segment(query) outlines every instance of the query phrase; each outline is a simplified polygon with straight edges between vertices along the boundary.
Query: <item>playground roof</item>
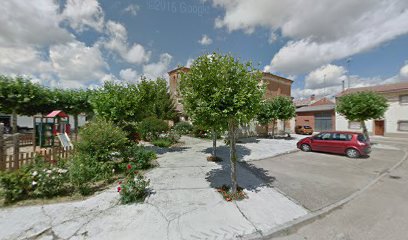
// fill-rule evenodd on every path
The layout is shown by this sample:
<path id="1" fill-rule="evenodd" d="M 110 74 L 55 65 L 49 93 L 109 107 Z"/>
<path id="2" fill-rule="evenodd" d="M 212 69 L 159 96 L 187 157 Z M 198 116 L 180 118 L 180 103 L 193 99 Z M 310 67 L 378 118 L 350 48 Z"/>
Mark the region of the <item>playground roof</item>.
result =
<path id="1" fill-rule="evenodd" d="M 60 110 L 56 110 L 54 111 L 53 111 L 46 116 L 47 117 L 56 117 L 56 116 L 65 118 L 69 116 L 68 115 L 62 111 Z"/>

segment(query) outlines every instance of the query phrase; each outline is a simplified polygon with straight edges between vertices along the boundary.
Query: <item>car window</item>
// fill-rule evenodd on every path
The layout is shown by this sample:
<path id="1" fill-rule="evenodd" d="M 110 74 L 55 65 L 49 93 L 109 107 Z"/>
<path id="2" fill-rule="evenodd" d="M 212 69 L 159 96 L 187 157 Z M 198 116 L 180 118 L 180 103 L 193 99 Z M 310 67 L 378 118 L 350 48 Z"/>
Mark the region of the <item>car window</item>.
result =
<path id="1" fill-rule="evenodd" d="M 319 134 L 314 136 L 313 139 L 320 140 L 330 140 L 331 138 L 331 133 L 321 133 Z"/>
<path id="2" fill-rule="evenodd" d="M 367 138 L 362 134 L 358 134 L 357 139 L 359 142 L 366 142 L 367 140 Z"/>
<path id="3" fill-rule="evenodd" d="M 334 140 L 341 141 L 350 141 L 352 137 L 352 135 L 351 134 L 337 133 L 333 133 L 332 139 Z"/>

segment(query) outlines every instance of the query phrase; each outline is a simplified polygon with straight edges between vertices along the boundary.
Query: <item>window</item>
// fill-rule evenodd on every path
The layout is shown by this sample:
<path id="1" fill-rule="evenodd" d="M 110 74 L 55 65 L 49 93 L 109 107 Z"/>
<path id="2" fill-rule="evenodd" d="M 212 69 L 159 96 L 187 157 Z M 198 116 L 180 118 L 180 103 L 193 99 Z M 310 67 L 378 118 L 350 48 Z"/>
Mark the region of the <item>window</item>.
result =
<path id="1" fill-rule="evenodd" d="M 361 123 L 357 121 L 349 121 L 349 127 L 347 128 L 352 129 L 361 129 Z"/>
<path id="2" fill-rule="evenodd" d="M 367 141 L 367 140 L 366 136 L 362 134 L 358 134 L 357 139 L 359 142 L 363 142 L 363 143 Z"/>
<path id="3" fill-rule="evenodd" d="M 408 95 L 400 95 L 400 103 L 403 104 L 408 104 Z"/>
<path id="4" fill-rule="evenodd" d="M 398 124 L 398 130 L 401 131 L 408 131 L 408 120 L 403 120 L 405 121 L 399 121 Z"/>
<path id="5" fill-rule="evenodd" d="M 319 134 L 314 137 L 313 138 L 313 139 L 318 140 L 331 140 L 331 133 L 321 133 Z"/>
<path id="6" fill-rule="evenodd" d="M 350 134 L 338 133 L 334 133 L 332 138 L 334 139 L 332 140 L 343 141 L 350 141 L 352 137 L 352 135 Z"/>

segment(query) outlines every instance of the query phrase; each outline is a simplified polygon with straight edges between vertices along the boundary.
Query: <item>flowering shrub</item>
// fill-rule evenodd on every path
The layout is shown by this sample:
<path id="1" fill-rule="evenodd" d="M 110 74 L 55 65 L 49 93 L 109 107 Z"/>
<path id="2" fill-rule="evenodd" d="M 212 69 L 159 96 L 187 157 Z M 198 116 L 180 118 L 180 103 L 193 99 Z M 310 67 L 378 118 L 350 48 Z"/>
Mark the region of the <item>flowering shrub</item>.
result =
<path id="1" fill-rule="evenodd" d="M 134 166 L 131 163 L 127 165 L 127 174 L 124 180 L 119 182 L 119 186 L 117 188 L 118 193 L 119 191 L 121 203 L 126 204 L 141 201 L 145 198 L 147 194 L 147 190 L 150 182 L 150 180 L 146 180 L 139 172 L 135 170 Z"/>
<path id="2" fill-rule="evenodd" d="M 247 198 L 247 196 L 243 190 L 244 189 L 238 186 L 237 191 L 235 194 L 232 193 L 229 186 L 225 185 L 224 185 L 219 188 L 217 188 L 217 190 L 221 195 L 222 193 L 223 198 L 227 201 L 237 200 L 241 200 Z"/>
<path id="3" fill-rule="evenodd" d="M 177 132 L 182 135 L 186 135 L 191 133 L 193 130 L 193 125 L 188 122 L 178 122 L 176 125 L 175 123 L 174 130 Z"/>
<path id="4" fill-rule="evenodd" d="M 137 144 L 132 144 L 122 153 L 123 161 L 127 163 L 129 162 L 133 163 L 134 167 L 137 169 L 146 169 L 150 167 L 151 165 L 150 161 L 156 158 L 156 153 L 152 151 L 146 150 L 144 147 L 140 146 L 135 145 Z"/>
<path id="5" fill-rule="evenodd" d="M 66 190 L 66 183 L 69 179 L 68 170 L 64 168 L 54 167 L 49 166 L 41 170 L 37 169 L 33 169 L 30 171 L 32 179 L 31 183 L 34 196 L 37 197 L 44 197 L 48 198 L 56 196 L 62 193 Z"/>
<path id="6" fill-rule="evenodd" d="M 60 162 L 59 165 L 51 165 L 40 158 L 36 158 L 34 163 L 25 165 L 17 170 L 1 172 L 0 175 L 0 185 L 3 189 L 3 194 L 5 198 L 5 203 L 10 203 L 32 197 L 51 197 L 62 194 L 67 190 L 68 184 L 68 171 L 64 166 L 65 162 Z"/>

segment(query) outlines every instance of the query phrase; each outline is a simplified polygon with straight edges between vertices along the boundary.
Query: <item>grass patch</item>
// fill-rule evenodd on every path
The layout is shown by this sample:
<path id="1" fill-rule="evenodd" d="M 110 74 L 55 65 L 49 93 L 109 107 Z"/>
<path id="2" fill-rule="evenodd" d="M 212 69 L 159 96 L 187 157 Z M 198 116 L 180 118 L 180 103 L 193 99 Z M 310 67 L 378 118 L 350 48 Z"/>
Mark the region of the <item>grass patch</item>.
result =
<path id="1" fill-rule="evenodd" d="M 153 140 L 151 143 L 156 146 L 160 147 L 164 147 L 166 148 L 170 147 L 173 143 L 170 139 L 164 138 L 158 138 L 160 139 Z"/>

